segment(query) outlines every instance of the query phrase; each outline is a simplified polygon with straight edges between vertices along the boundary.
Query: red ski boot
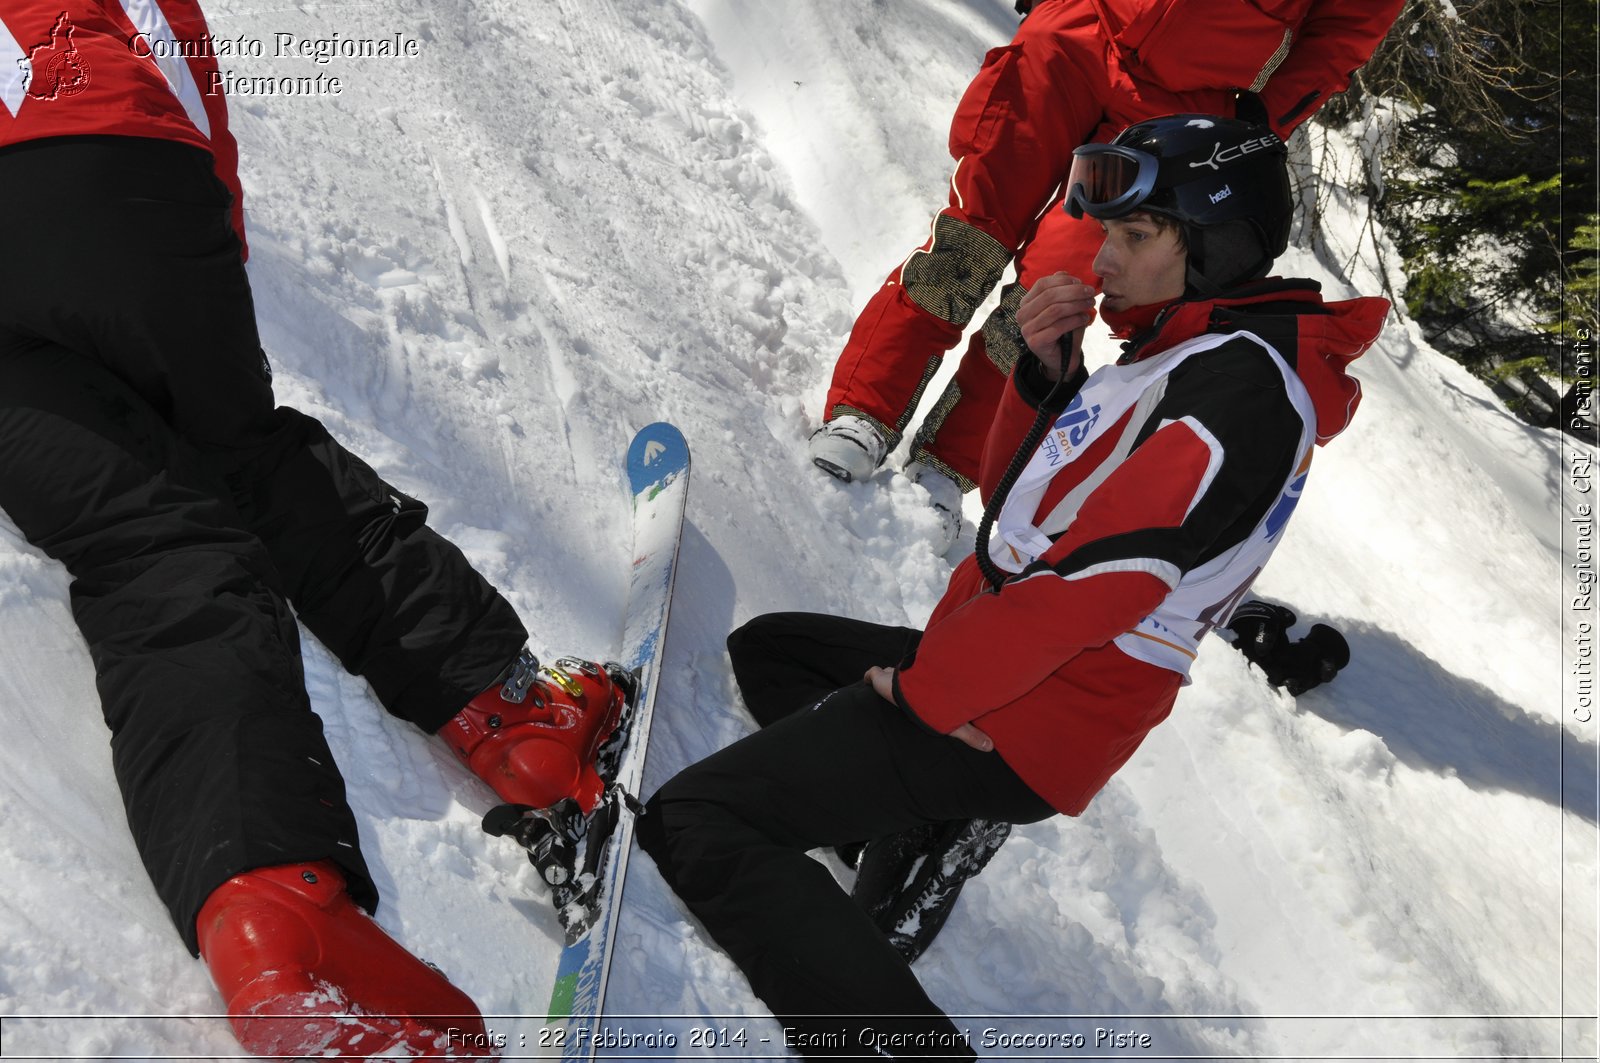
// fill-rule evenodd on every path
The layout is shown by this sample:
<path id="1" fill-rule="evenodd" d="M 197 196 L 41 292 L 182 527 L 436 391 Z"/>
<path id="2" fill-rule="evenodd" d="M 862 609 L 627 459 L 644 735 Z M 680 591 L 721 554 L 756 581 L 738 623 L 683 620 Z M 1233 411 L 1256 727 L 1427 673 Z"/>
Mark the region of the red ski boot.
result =
<path id="1" fill-rule="evenodd" d="M 548 810 L 565 798 L 574 798 L 584 815 L 594 810 L 605 784 L 596 768 L 597 753 L 619 726 L 626 702 L 620 669 L 615 676 L 595 663 L 561 657 L 553 667 L 544 667 L 525 650 L 507 680 L 479 695 L 438 731 L 456 754 L 507 803 Z"/>
<path id="2" fill-rule="evenodd" d="M 395 943 L 349 898 L 340 869 L 330 861 L 262 868 L 231 878 L 209 896 L 196 920 L 200 949 L 226 1005 L 235 1035 L 246 1050 L 260 1056 L 466 1059 L 493 1055 L 490 1039 L 476 1005 L 438 972 Z"/>

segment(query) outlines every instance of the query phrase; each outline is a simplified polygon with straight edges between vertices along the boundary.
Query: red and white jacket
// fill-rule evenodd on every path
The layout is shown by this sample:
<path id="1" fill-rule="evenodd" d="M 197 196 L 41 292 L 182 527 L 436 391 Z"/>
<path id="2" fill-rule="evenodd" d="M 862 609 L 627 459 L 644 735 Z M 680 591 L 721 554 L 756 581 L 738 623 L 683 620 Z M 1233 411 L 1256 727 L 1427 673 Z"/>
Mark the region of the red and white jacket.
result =
<path id="1" fill-rule="evenodd" d="M 242 194 L 237 175 L 237 147 L 228 129 L 226 109 L 208 27 L 196 0 L 0 0 L 0 149 L 26 141 L 62 136 L 115 135 L 173 140 L 206 150 L 213 156 L 217 175 L 232 193 L 234 227 L 244 241 Z"/>
<path id="2" fill-rule="evenodd" d="M 1069 407 L 1056 417 L 999 511 L 990 543 L 990 558 L 1011 577 L 997 592 L 988 587 L 974 557 L 959 565 L 914 654 L 895 675 L 900 704 L 941 734 L 970 722 L 991 736 L 999 753 L 1026 783 L 1061 812 L 1076 815 L 1170 710 L 1203 635 L 1228 618 L 1274 550 L 1305 484 L 1314 443 L 1325 443 L 1349 424 L 1360 389 L 1345 370 L 1376 338 L 1389 305 L 1380 298 L 1324 304 L 1313 282 L 1266 281 L 1218 300 L 1172 303 L 1130 345 L 1122 360 L 1083 379 Z M 980 484 L 989 495 L 1034 419 L 1041 392 L 1031 354 L 1018 363 L 991 432 Z"/>

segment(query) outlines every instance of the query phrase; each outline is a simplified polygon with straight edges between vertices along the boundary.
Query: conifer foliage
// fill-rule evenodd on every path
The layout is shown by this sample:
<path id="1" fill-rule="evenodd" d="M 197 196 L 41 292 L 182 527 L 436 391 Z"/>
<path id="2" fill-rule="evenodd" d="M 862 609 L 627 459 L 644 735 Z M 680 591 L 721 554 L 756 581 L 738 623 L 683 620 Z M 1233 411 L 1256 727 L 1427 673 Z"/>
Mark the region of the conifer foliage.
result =
<path id="1" fill-rule="evenodd" d="M 1390 34 L 1346 94 L 1324 110 L 1320 120 L 1337 124 L 1358 116 L 1369 99 L 1399 100 L 1398 127 L 1387 137 L 1376 209 L 1404 259 L 1406 309 L 1434 344 L 1481 375 L 1498 382 L 1515 409 L 1535 423 L 1554 423 L 1557 377 L 1570 382 L 1571 366 L 1562 363 L 1580 329 L 1596 330 L 1596 2 L 1589 0 L 1409 0 Z"/>

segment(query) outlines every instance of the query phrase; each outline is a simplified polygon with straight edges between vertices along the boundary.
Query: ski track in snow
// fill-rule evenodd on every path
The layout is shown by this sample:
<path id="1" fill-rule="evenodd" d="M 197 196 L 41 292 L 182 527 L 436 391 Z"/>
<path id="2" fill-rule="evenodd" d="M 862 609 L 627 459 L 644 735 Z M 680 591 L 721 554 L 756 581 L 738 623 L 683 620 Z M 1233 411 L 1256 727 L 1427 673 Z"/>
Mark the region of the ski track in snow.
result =
<path id="1" fill-rule="evenodd" d="M 948 180 L 945 125 L 983 50 L 1005 42 L 1016 23 L 1003 0 L 592 3 L 541 0 L 261 7 L 218 0 L 209 13 L 217 34 L 263 38 L 269 57 L 231 60 L 239 76 L 334 74 L 346 81 L 339 97 L 235 97 L 258 314 L 282 401 L 309 413 L 412 496 L 518 608 L 540 653 L 616 654 L 627 575 L 622 454 L 634 429 L 661 418 L 683 427 L 696 461 L 647 787 L 748 731 L 722 650 L 727 631 L 762 611 L 800 608 L 921 624 L 949 578 L 923 492 L 888 467 L 864 485 L 817 477 L 803 452 L 853 311 L 924 232 Z M 1177 708 L 1084 816 L 1018 828 L 918 967 L 931 995 L 972 1030 L 1132 1030 L 1155 1042 L 1132 1057 L 1449 1057 L 1595 1054 L 1594 1024 L 1554 1018 L 1594 1010 L 1595 823 L 1562 798 L 1595 793 L 1595 734 L 1564 722 L 1552 700 L 1554 671 L 1573 668 L 1553 589 L 1563 565 L 1560 439 L 1522 425 L 1402 321 L 1356 366 L 1368 391 L 1353 428 L 1318 457 L 1297 521 L 1257 592 L 1347 632 L 1355 662 L 1332 686 L 1291 700 L 1214 641 Z M 15 707 L 0 755 L 0 994 L 8 1058 L 195 1058 L 236 1053 L 202 964 L 184 954 L 146 880 L 122 818 L 88 660 L 67 608 L 68 577 L 0 520 L 0 697 Z M 545 891 L 518 850 L 478 830 L 491 796 L 433 740 L 400 724 L 308 637 L 306 684 L 342 769 L 383 899 L 379 922 L 474 996 L 515 1057 L 536 1045 L 560 941 Z M 746 1056 L 782 1032 L 641 856 L 632 862 L 610 1004 L 616 1030 L 725 1026 L 747 1032 Z M 1336 298 L 1378 290 L 1380 277 L 1357 218 L 1334 212 L 1318 253 L 1291 251 L 1284 271 L 1318 276 Z M 273 33 L 322 36 L 419 38 L 420 57 L 309 62 L 270 58 Z M 1354 143 L 1319 131 L 1309 149 L 1332 167 L 1348 161 Z"/>

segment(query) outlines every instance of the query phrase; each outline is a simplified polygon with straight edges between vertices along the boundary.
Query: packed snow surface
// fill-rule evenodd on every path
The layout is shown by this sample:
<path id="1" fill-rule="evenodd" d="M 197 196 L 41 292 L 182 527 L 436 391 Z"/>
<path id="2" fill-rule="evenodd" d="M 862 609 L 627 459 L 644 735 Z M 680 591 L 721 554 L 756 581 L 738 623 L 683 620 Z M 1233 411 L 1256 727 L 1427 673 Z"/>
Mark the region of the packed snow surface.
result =
<path id="1" fill-rule="evenodd" d="M 251 279 L 281 401 L 306 410 L 413 496 L 520 609 L 540 654 L 615 655 L 630 556 L 621 460 L 633 431 L 659 418 L 680 424 L 694 451 L 694 475 L 647 786 L 748 731 L 722 648 L 728 630 L 762 611 L 806 609 L 919 625 L 933 608 L 958 554 L 934 554 L 935 516 L 894 459 L 868 483 L 847 486 L 814 473 L 804 458 L 832 365 L 858 305 L 923 235 L 947 182 L 946 122 L 983 53 L 1014 32 L 1010 0 L 457 0 L 269 5 L 214 0 L 213 33 L 247 45 L 226 58 L 252 239 Z M 1347 633 L 1355 662 L 1331 685 L 1291 699 L 1214 639 L 1173 713 L 1085 813 L 1017 830 L 917 968 L 929 990 L 990 1058 L 1594 1059 L 1595 1046 L 1596 729 L 1569 691 L 1593 661 L 1563 576 L 1592 563 L 1578 470 L 1593 452 L 1512 418 L 1479 383 L 1395 318 L 1357 368 L 1366 396 L 1352 428 L 1319 455 L 1306 499 L 1257 593 Z M 0 520 L 0 1007 L 4 1058 L 188 1059 L 237 1055 L 204 968 L 181 947 L 144 874 L 123 820 L 87 654 L 68 613 L 66 574 Z M 517 849 L 478 830 L 492 797 L 434 740 L 387 716 L 365 687 L 307 638 L 307 683 L 347 781 L 383 900 L 378 921 L 478 1000 L 509 1057 L 537 1050 L 560 941 L 546 893 Z M 607 1021 L 608 1055 L 779 1056 L 784 1034 L 641 857 L 632 864 Z M 1362 202 L 1342 181 L 1366 140 L 1358 128 L 1297 146 L 1327 174 L 1320 243 L 1291 250 L 1281 270 L 1320 279 L 1331 298 L 1381 292 L 1387 279 Z M 414 55 L 316 59 L 301 42 L 397 39 Z"/>

